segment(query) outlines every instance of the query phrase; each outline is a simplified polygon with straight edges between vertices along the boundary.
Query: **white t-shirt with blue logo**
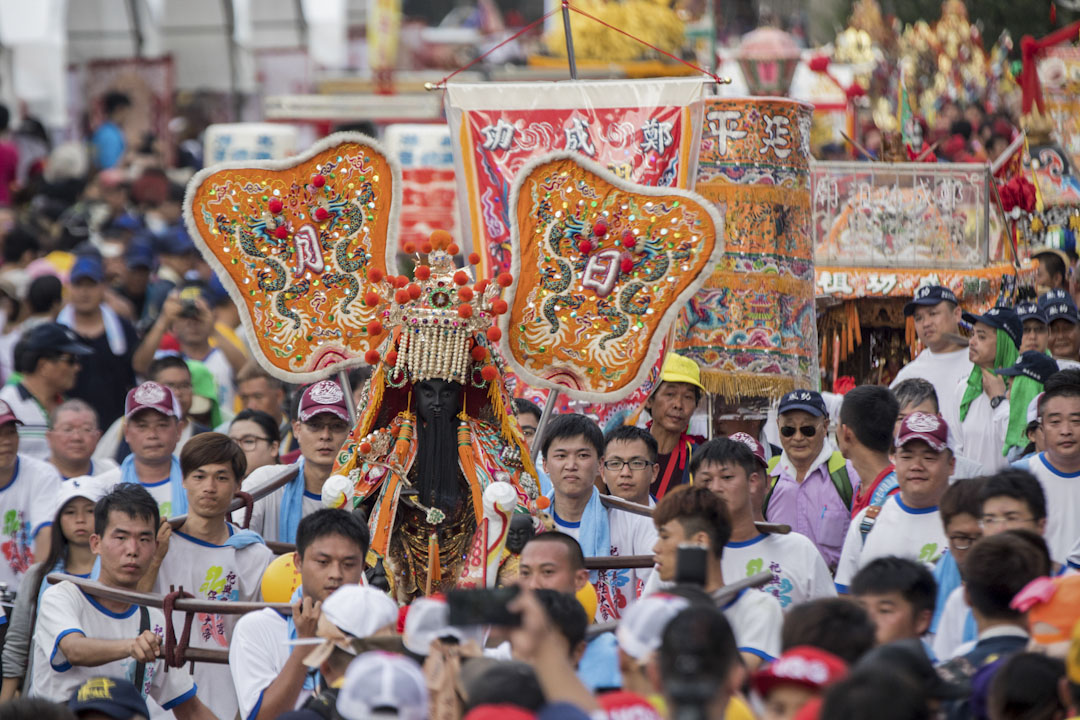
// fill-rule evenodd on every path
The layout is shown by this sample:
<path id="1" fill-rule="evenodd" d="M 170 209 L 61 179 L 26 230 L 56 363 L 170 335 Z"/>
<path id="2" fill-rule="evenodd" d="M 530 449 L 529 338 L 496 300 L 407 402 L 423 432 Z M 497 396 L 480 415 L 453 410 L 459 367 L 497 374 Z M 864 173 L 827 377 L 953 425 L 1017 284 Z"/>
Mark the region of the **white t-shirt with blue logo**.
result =
<path id="1" fill-rule="evenodd" d="M 732 583 L 764 571 L 772 573 L 774 579 L 757 590 L 775 597 L 785 612 L 795 605 L 820 597 L 835 597 L 837 593 L 827 566 L 814 544 L 805 536 L 793 532 L 788 534 L 761 534 L 744 542 L 729 542 L 724 548 L 722 559 L 722 570 L 725 583 Z"/>
<path id="2" fill-rule="evenodd" d="M 868 508 L 859 512 L 851 522 L 843 546 L 835 577 L 836 588 L 841 592 L 847 592 L 847 587 L 860 569 L 876 558 L 888 556 L 896 556 L 921 561 L 931 567 L 939 560 L 948 544 L 937 506 L 922 509 L 910 508 L 902 502 L 902 492 L 887 498 L 873 526 L 864 540 L 860 528 Z"/>
<path id="3" fill-rule="evenodd" d="M 1080 472 L 1070 474 L 1062 473 L 1051 465 L 1045 452 L 1017 461 L 1013 466 L 1030 471 L 1040 482 L 1045 494 L 1047 513 L 1047 523 L 1044 537 L 1049 548 L 1051 558 L 1058 561 L 1069 558 L 1072 550 L 1080 540 Z"/>

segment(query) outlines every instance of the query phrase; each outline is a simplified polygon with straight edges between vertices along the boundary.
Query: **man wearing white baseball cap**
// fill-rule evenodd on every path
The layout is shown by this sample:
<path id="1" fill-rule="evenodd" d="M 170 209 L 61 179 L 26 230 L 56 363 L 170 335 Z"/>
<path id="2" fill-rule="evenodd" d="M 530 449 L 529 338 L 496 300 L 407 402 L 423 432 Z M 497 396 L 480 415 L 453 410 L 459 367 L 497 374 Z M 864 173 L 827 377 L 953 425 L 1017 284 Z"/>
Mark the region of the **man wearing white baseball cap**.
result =
<path id="1" fill-rule="evenodd" d="M 270 541 L 295 542 L 296 529 L 301 519 L 323 507 L 321 492 L 324 484 L 331 472 L 337 455 L 349 433 L 350 419 L 343 390 L 334 380 L 325 380 L 308 386 L 302 391 L 293 423 L 293 434 L 300 447 L 301 457 L 293 467 L 299 472 L 294 480 L 255 503 L 249 527 Z M 269 465 L 256 469 L 243 482 L 243 491 L 251 492 L 289 468 L 285 465 Z"/>
<path id="2" fill-rule="evenodd" d="M 395 717 L 399 720 L 425 720 L 428 716 L 428 692 L 422 668 L 415 661 L 400 655 L 376 651 L 362 654 L 349 665 L 336 705 L 337 712 L 346 720 L 367 720 L 377 717 Z"/>

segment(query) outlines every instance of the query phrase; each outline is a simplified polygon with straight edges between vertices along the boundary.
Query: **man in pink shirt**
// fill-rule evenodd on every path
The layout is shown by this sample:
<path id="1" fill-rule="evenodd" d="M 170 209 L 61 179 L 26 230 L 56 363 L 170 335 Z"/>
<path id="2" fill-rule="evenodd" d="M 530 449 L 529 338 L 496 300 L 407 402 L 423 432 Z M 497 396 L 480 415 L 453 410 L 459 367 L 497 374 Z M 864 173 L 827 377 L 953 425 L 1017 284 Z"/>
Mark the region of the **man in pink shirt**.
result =
<path id="1" fill-rule="evenodd" d="M 827 440 L 828 416 L 822 396 L 815 391 L 797 390 L 786 394 L 781 400 L 777 413 L 783 454 L 770 463 L 770 487 L 765 498 L 764 513 L 766 521 L 790 525 L 792 530 L 808 537 L 816 546 L 831 570 L 835 569 L 851 517 L 850 506 L 859 485 L 859 477 L 854 468 Z"/>

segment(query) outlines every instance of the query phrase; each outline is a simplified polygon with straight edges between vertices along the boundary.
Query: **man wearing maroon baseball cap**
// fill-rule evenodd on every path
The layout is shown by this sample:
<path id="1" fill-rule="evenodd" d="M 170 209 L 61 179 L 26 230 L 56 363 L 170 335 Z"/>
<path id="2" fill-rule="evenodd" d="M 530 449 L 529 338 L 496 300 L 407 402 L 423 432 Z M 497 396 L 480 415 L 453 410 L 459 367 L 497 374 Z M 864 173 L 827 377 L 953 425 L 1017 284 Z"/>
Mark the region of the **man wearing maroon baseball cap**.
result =
<path id="1" fill-rule="evenodd" d="M 158 504 L 162 525 L 162 533 L 168 534 L 166 519 L 187 512 L 187 500 L 182 485 L 182 473 L 175 452 L 181 436 L 180 418 L 182 414 L 176 397 L 168 387 L 152 381 L 147 381 L 129 391 L 125 399 L 123 433 L 131 452 L 118 467 L 100 476 L 103 487 L 110 487 L 120 482 L 139 483 L 148 491 Z M 163 557 L 167 543 L 159 542 L 159 550 Z M 165 538 L 159 534 L 159 541 Z"/>
<path id="2" fill-rule="evenodd" d="M 899 493 L 889 496 L 883 505 L 865 508 L 856 515 L 848 529 L 835 579 L 839 592 L 847 592 L 847 586 L 858 570 L 876 558 L 890 555 L 912 559 L 932 565 L 939 559 L 947 544 L 937 505 L 948 486 L 948 480 L 955 467 L 955 458 L 949 443 L 948 425 L 940 415 L 916 412 L 905 417 L 895 440 L 895 462 Z"/>
<path id="3" fill-rule="evenodd" d="M 0 542 L 4 542 L 4 553 L 0 561 L 0 582 L 6 583 L 8 588 L 16 589 L 23 575 L 37 558 L 44 558 L 50 548 L 53 504 L 60 491 L 61 481 L 59 474 L 53 466 L 20 453 L 19 420 L 11 406 L 5 400 L 0 400 L 0 517 L 5 518 Z"/>
<path id="4" fill-rule="evenodd" d="M 292 468 L 297 470 L 297 475 L 290 483 L 257 501 L 254 506 L 250 528 L 269 540 L 284 542 L 295 542 L 296 529 L 301 518 L 323 507 L 321 496 L 323 484 L 330 475 L 338 452 L 349 435 L 350 417 L 344 393 L 340 385 L 334 380 L 324 380 L 310 385 L 303 389 L 297 402 L 292 429 L 300 448 L 300 459 L 293 465 L 270 465 L 256 469 L 244 480 L 243 489 L 250 492 Z"/>

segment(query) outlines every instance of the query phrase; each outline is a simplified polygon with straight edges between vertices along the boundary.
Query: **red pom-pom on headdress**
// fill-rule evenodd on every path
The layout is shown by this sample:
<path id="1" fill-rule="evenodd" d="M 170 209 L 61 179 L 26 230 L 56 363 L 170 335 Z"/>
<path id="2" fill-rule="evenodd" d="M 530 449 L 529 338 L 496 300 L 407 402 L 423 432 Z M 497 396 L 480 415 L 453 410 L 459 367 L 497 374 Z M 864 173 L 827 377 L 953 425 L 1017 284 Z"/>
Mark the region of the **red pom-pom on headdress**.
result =
<path id="1" fill-rule="evenodd" d="M 496 280 L 499 285 L 503 287 L 509 287 L 513 282 L 513 278 L 511 274 L 507 272 L 502 272 L 497 276 Z"/>

